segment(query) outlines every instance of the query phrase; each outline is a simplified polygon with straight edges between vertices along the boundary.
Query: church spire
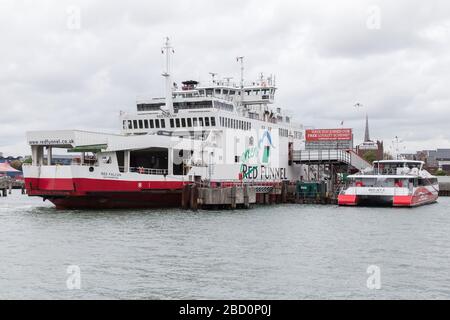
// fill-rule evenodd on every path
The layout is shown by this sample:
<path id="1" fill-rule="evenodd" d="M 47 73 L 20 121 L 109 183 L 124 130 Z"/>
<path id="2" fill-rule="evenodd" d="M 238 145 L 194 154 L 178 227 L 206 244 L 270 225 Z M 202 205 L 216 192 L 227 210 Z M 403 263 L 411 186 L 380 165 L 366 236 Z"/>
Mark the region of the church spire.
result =
<path id="1" fill-rule="evenodd" d="M 366 122 L 365 133 L 364 142 L 368 142 L 372 140 L 370 140 L 369 127 L 369 123 L 368 114 L 366 114 Z"/>

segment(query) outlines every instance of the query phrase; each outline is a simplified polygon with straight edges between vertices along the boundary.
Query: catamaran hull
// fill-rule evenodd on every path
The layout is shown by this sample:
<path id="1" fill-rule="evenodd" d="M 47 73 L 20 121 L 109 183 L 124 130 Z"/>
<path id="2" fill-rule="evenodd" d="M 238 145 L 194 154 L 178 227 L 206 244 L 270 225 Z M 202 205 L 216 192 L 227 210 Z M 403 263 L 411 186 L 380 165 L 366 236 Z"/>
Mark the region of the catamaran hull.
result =
<path id="1" fill-rule="evenodd" d="M 415 207 L 435 203 L 438 198 L 438 193 L 434 191 L 431 191 L 426 188 L 420 188 L 415 191 L 413 195 L 398 195 L 390 196 L 370 195 L 358 194 L 360 195 L 344 194 L 338 196 L 338 205 L 343 206 L 381 206 L 404 207 Z"/>

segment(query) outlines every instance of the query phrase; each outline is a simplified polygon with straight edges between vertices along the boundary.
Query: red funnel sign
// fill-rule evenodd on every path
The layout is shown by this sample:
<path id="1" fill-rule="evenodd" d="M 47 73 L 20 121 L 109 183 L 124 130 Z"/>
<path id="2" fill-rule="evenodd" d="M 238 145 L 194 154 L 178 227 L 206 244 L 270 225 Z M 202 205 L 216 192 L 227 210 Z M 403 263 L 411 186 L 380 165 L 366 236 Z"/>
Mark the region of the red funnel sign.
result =
<path id="1" fill-rule="evenodd" d="M 352 129 L 314 129 L 312 130 L 306 130 L 305 135 L 306 133 L 306 142 L 321 141 L 352 141 Z"/>

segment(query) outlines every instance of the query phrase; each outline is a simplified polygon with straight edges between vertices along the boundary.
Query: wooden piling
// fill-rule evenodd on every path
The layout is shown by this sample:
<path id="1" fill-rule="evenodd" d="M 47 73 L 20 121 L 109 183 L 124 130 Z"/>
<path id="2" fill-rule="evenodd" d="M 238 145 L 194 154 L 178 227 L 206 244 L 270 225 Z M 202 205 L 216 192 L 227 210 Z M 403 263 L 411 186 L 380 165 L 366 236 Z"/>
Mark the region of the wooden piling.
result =
<path id="1" fill-rule="evenodd" d="M 249 199 L 248 186 L 249 185 L 245 185 L 243 186 L 244 200 L 244 206 L 247 210 L 250 206 Z"/>
<path id="2" fill-rule="evenodd" d="M 181 203 L 182 209 L 186 210 L 189 209 L 190 205 L 190 201 L 191 196 L 190 193 L 191 189 L 191 185 L 187 184 L 183 186 L 182 193 L 182 198 Z"/>
<path id="3" fill-rule="evenodd" d="M 192 184 L 190 190 L 190 209 L 196 211 L 198 210 L 198 199 L 199 193 L 198 188 L 196 184 Z"/>
<path id="4" fill-rule="evenodd" d="M 231 209 L 236 209 L 236 195 L 237 189 L 235 185 L 233 185 L 231 189 Z"/>

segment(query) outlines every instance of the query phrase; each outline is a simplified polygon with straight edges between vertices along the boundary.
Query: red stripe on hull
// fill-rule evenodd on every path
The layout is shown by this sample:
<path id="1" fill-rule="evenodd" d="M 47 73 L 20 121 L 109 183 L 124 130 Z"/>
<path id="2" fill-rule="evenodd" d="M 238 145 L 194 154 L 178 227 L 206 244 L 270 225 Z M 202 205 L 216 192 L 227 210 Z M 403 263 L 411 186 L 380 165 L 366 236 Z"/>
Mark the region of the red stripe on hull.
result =
<path id="1" fill-rule="evenodd" d="M 63 179 L 29 178 L 25 178 L 25 185 L 29 195 L 45 195 L 68 194 L 81 196 L 93 192 L 137 192 L 145 190 L 175 190 L 182 189 L 185 184 L 189 182 L 177 181 L 132 181 L 114 180 L 92 179 L 83 178 Z"/>

